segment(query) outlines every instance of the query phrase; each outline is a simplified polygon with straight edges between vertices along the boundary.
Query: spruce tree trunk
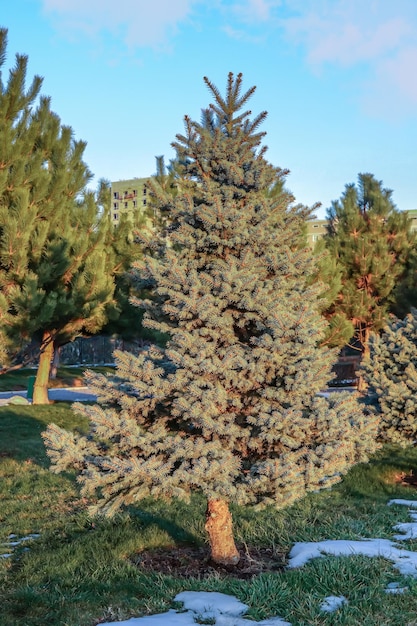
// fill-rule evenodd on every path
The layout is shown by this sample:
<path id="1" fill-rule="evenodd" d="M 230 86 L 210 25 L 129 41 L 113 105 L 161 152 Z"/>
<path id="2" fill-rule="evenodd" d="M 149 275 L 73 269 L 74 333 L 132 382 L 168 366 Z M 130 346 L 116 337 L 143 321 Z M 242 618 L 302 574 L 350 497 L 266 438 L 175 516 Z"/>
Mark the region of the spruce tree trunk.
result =
<path id="1" fill-rule="evenodd" d="M 48 387 L 49 376 L 54 350 L 54 345 L 51 334 L 47 331 L 45 331 L 42 338 L 39 362 L 34 388 L 33 397 L 33 404 L 49 404 Z"/>
<path id="2" fill-rule="evenodd" d="M 211 551 L 211 559 L 216 563 L 224 565 L 234 565 L 239 562 L 240 556 L 234 541 L 232 517 L 227 502 L 217 499 L 212 499 L 207 502 L 206 521 L 205 528 L 209 536 Z"/>

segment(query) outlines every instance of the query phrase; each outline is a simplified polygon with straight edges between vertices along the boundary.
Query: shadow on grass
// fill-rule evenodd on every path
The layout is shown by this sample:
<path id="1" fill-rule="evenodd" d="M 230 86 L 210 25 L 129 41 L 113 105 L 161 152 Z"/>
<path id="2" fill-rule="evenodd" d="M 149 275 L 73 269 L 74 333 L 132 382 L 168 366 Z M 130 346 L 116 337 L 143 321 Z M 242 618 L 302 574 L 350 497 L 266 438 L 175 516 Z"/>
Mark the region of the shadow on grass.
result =
<path id="1" fill-rule="evenodd" d="M 54 423 L 70 430 L 78 429 L 82 430 L 87 427 L 86 419 L 74 413 L 69 403 L 59 403 L 50 405 L 28 406 L 15 406 L 11 405 L 0 407 L 0 458 L 11 458 L 17 461 L 31 460 L 43 467 L 47 467 L 49 463 L 41 435 L 49 423 Z"/>
<path id="2" fill-rule="evenodd" d="M 417 472 L 417 449 L 413 446 L 406 448 L 386 445 L 372 457 L 368 463 L 362 463 L 353 467 L 343 479 L 338 488 L 344 494 L 360 499 L 371 498 L 375 500 L 383 501 L 388 497 L 399 497 L 398 492 L 403 492 L 402 498 L 407 496 L 411 499 L 417 498 L 417 491 L 415 487 L 402 482 L 402 476 L 413 475 Z"/>

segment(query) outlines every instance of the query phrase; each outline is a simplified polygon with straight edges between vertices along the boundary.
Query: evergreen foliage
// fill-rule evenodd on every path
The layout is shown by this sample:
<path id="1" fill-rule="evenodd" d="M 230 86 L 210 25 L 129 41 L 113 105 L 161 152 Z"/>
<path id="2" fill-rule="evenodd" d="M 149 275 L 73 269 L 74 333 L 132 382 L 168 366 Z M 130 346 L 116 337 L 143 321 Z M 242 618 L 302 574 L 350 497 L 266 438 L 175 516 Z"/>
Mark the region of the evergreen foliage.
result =
<path id="1" fill-rule="evenodd" d="M 329 227 L 325 239 L 327 248 L 342 270 L 342 285 L 337 300 L 327 311 L 327 317 L 331 319 L 337 316 L 352 323 L 355 330 L 355 338 L 362 352 L 366 352 L 370 333 L 380 331 L 384 326 L 395 301 L 395 291 L 398 284 L 404 277 L 409 256 L 415 243 L 415 239 L 410 230 L 410 221 L 406 214 L 399 212 L 392 200 L 392 191 L 382 187 L 382 182 L 375 179 L 372 174 L 359 174 L 357 187 L 353 184 L 347 185 L 344 193 L 339 201 L 334 201 L 328 211 Z"/>
<path id="2" fill-rule="evenodd" d="M 380 418 L 380 437 L 382 441 L 406 446 L 416 442 L 417 436 L 417 309 L 413 309 L 404 319 L 391 318 L 380 336 L 372 335 L 370 342 L 370 357 L 363 362 L 364 377 L 368 385 L 368 394 L 373 400 Z"/>
<path id="3" fill-rule="evenodd" d="M 354 334 L 354 327 L 351 321 L 338 311 L 329 316 L 328 312 L 334 305 L 337 300 L 342 287 L 342 269 L 338 261 L 328 250 L 324 238 L 320 238 L 316 243 L 313 250 L 317 265 L 317 274 L 313 280 L 320 280 L 326 287 L 323 295 L 321 299 L 321 309 L 328 320 L 328 324 L 321 344 L 333 347 L 341 348 L 346 345 Z"/>
<path id="4" fill-rule="evenodd" d="M 417 306 L 417 245 L 414 245 L 408 256 L 406 268 L 402 279 L 396 286 L 394 293 L 395 299 L 392 306 L 392 311 L 396 317 L 402 318 L 406 316 L 411 310 Z"/>
<path id="5" fill-rule="evenodd" d="M 168 196 L 172 222 L 168 242 L 161 256 L 146 255 L 140 265 L 141 278 L 154 284 L 159 300 L 141 302 L 146 309 L 144 324 L 170 336 L 165 349 L 153 347 L 136 357 L 118 352 L 116 379 L 90 375 L 89 382 L 100 396 L 98 405 L 76 407 L 91 420 L 89 435 L 73 435 L 51 424 L 44 436 L 54 472 L 77 467 L 84 497 L 99 497 L 94 510 L 112 514 L 125 504 L 137 502 L 147 496 L 188 498 L 191 490 L 202 490 L 209 503 L 269 504 L 279 507 L 289 505 L 309 491 L 333 485 L 352 464 L 364 460 L 375 448 L 376 418 L 364 416 L 353 394 L 333 394 L 328 398 L 317 395 L 327 384 L 335 352 L 320 346 L 326 324 L 318 309 L 323 286 L 311 280 L 317 271 L 311 250 L 299 244 L 307 209 L 292 205 L 290 194 L 267 194 L 286 174 L 266 161 L 260 126 L 267 113 L 252 118 L 244 108 L 255 88 L 242 94 L 242 76 L 229 74 L 225 99 L 208 79 L 204 79 L 214 100 L 198 123 L 185 116 L 185 133 L 178 135 L 174 146 L 192 184 L 180 188 L 175 198 Z"/>
<path id="6" fill-rule="evenodd" d="M 38 97 L 42 79 L 36 77 L 26 92 L 27 57 L 17 55 L 15 67 L 11 70 L 7 84 L 0 84 L 0 200 L 0 327 L 8 342 L 8 350 L 37 337 L 40 343 L 40 363 L 33 402 L 47 401 L 46 387 L 53 348 L 70 341 L 83 332 L 95 333 L 105 324 L 108 308 L 112 304 L 114 285 L 105 244 L 109 223 L 108 216 L 102 214 L 94 193 L 86 188 L 92 176 L 83 160 L 84 142 L 74 140 L 71 128 L 62 125 L 58 116 L 51 111 L 49 98 Z M 0 49 L 2 64 L 6 61 L 7 30 L 0 30 Z"/>
<path id="7" fill-rule="evenodd" d="M 154 244 L 157 239 L 165 240 L 169 221 L 169 210 L 162 215 L 158 208 L 157 196 L 161 189 L 162 195 L 175 197 L 179 178 L 178 167 L 172 162 L 166 169 L 163 157 L 156 157 L 157 173 L 147 183 L 148 193 L 146 210 L 136 211 L 129 214 L 122 214 L 118 222 L 108 231 L 107 250 L 112 259 L 112 271 L 115 283 L 115 291 L 114 295 L 116 306 L 110 313 L 108 322 L 101 331 L 105 334 L 116 334 L 128 340 L 139 339 L 145 342 L 165 343 L 165 337 L 160 333 L 144 327 L 142 323 L 143 311 L 139 311 L 135 303 L 140 298 L 152 298 L 153 283 L 145 283 L 138 278 L 134 268 L 136 264 L 142 257 L 145 250 L 154 256 L 158 255 L 158 246 Z M 110 215 L 111 201 L 111 184 L 107 181 L 101 181 L 105 209 Z"/>
<path id="8" fill-rule="evenodd" d="M 132 339 L 141 335 L 143 331 L 141 322 L 139 318 L 137 308 L 131 303 L 132 291 L 132 282 L 130 270 L 134 262 L 142 256 L 142 247 L 137 238 L 136 232 L 146 227 L 147 216 L 139 212 L 131 214 L 122 214 L 117 223 L 111 222 L 111 183 L 106 180 L 101 180 L 99 184 L 99 198 L 103 213 L 108 216 L 109 226 L 106 236 L 106 252 L 108 256 L 115 287 L 114 292 L 115 306 L 108 312 L 108 320 L 101 332 L 107 335 L 117 334 L 125 339 Z"/>

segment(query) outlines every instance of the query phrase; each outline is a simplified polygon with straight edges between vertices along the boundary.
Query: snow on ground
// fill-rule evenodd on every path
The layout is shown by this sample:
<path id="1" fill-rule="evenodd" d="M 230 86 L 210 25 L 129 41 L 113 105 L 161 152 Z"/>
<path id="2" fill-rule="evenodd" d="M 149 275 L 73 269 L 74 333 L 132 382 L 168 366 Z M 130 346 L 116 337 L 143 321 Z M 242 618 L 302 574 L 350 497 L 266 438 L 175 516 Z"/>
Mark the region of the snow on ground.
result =
<path id="1" fill-rule="evenodd" d="M 347 603 L 347 599 L 343 596 L 329 596 L 324 599 L 321 605 L 321 611 L 326 612 L 334 612 L 343 605 Z"/>
<path id="2" fill-rule="evenodd" d="M 417 577 L 417 553 L 396 547 L 392 541 L 385 539 L 369 539 L 365 540 L 354 541 L 346 540 L 331 540 L 315 542 L 296 543 L 290 552 L 288 568 L 297 568 L 303 566 L 311 559 L 323 557 L 330 555 L 337 556 L 342 556 L 361 555 L 371 557 L 381 557 L 385 558 L 393 563 L 395 568 L 403 575 L 409 575 Z"/>
<path id="3" fill-rule="evenodd" d="M 305 565 L 310 559 L 323 557 L 329 555 L 340 556 L 361 555 L 371 557 L 382 557 L 390 560 L 401 574 L 417 577 L 417 552 L 406 550 L 389 540 L 385 539 L 365 539 L 360 541 L 342 540 L 330 540 L 315 542 L 296 543 L 290 551 L 288 568 L 296 568 Z M 401 541 L 417 537 L 417 513 L 409 511 L 409 513 L 415 521 L 410 523 L 398 524 L 393 527 L 398 530 L 403 534 L 394 535 L 394 539 Z M 417 508 L 417 501 L 411 500 L 394 499 L 388 502 L 388 505 L 397 504 Z"/>
<path id="4" fill-rule="evenodd" d="M 243 617 L 249 607 L 232 596 L 214 592 L 189 592 L 179 593 L 173 600 L 183 603 L 182 613 L 172 609 L 165 613 L 126 620 L 121 622 L 117 622 L 117 626 L 167 626 L 193 626 L 197 623 L 205 623 L 209 620 L 217 626 L 246 626 L 253 622 Z M 338 556 L 361 555 L 372 557 L 383 557 L 391 561 L 401 574 L 417 577 L 417 552 L 409 551 L 397 546 L 394 542 L 386 539 L 365 539 L 357 541 L 342 540 L 296 543 L 290 552 L 289 568 L 301 567 L 311 559 L 331 555 Z M 402 533 L 393 537 L 398 541 L 417 537 L 417 512 L 409 511 L 410 516 L 416 521 L 394 525 L 394 529 Z M 322 612 L 333 612 L 349 601 L 343 596 L 327 596 L 320 606 Z M 256 623 L 260 626 L 292 626 L 280 618 L 276 617 Z M 392 499 L 387 505 L 404 505 L 417 510 L 417 500 Z M 395 582 L 387 585 L 385 592 L 391 594 L 405 593 L 408 589 Z M 110 626 L 116 622 L 108 622 L 101 626 Z"/>
<path id="5" fill-rule="evenodd" d="M 117 626 L 168 626 L 196 626 L 196 623 L 211 623 L 207 620 L 212 620 L 218 626 L 247 626 L 255 622 L 242 617 L 249 607 L 238 600 L 234 597 L 215 592 L 197 592 L 189 591 L 178 594 L 173 600 L 183 603 L 182 613 L 172 609 L 163 614 L 147 616 L 140 618 L 133 618 L 121 622 L 117 622 Z M 255 623 L 259 626 L 292 626 L 288 623 L 277 617 Z M 115 622 L 102 624 L 100 626 L 109 626 Z"/>
<path id="6" fill-rule="evenodd" d="M 19 539 L 16 534 L 10 534 L 8 537 L 8 541 L 2 544 L 4 548 L 10 551 L 5 553 L 0 554 L 0 558 L 10 558 L 12 555 L 13 549 L 21 544 L 35 539 L 40 537 L 40 535 L 36 533 L 33 533 L 29 535 Z"/>
<path id="7" fill-rule="evenodd" d="M 404 593 L 410 589 L 406 586 L 402 588 L 398 582 L 393 582 L 388 584 L 384 591 L 389 594 L 400 594 Z"/>

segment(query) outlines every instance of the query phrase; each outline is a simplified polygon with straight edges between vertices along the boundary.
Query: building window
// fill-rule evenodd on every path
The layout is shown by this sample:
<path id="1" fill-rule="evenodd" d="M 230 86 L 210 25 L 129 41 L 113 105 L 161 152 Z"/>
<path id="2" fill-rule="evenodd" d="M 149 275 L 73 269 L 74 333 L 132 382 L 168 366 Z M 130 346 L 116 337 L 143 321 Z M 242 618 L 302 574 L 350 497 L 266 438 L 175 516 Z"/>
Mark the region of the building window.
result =
<path id="1" fill-rule="evenodd" d="M 146 206 L 146 199 L 144 199 L 143 202 L 143 206 Z"/>
<path id="2" fill-rule="evenodd" d="M 147 189 L 145 185 L 144 184 L 143 191 L 143 195 L 146 195 L 147 193 Z"/>
<path id="3" fill-rule="evenodd" d="M 135 188 L 133 191 L 133 196 L 136 197 L 137 195 L 137 191 Z"/>
<path id="4" fill-rule="evenodd" d="M 113 205 L 113 207 L 116 211 L 118 208 L 118 204 L 116 201 Z"/>
<path id="5" fill-rule="evenodd" d="M 116 222 L 118 219 L 118 214 L 116 213 L 114 213 L 113 217 Z"/>
<path id="6" fill-rule="evenodd" d="M 113 193 L 114 200 L 115 199 L 119 199 L 119 191 L 118 193 L 117 191 Z"/>
<path id="7" fill-rule="evenodd" d="M 135 199 L 133 202 L 133 207 L 136 208 L 137 206 L 137 202 Z"/>
<path id="8" fill-rule="evenodd" d="M 127 210 L 128 206 L 128 202 L 125 202 L 124 204 L 124 208 L 126 208 Z"/>

